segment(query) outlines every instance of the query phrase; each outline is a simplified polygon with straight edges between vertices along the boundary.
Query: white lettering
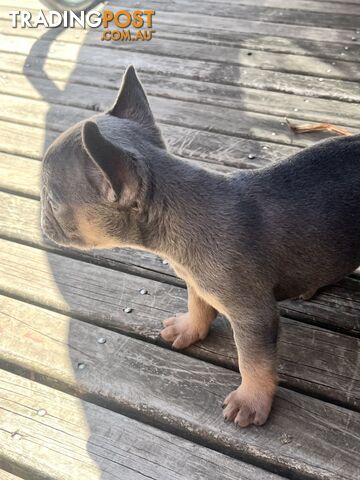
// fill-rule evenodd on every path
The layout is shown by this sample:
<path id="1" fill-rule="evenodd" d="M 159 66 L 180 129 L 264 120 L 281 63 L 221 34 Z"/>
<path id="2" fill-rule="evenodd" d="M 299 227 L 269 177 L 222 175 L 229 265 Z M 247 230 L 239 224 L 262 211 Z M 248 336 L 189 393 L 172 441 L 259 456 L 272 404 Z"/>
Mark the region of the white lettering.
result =
<path id="1" fill-rule="evenodd" d="M 17 26 L 17 16 L 20 15 L 21 12 L 19 11 L 11 11 L 10 10 L 9 15 L 11 19 L 11 26 L 12 28 L 16 28 Z"/>
<path id="2" fill-rule="evenodd" d="M 46 28 L 56 28 L 62 26 L 65 28 L 73 28 L 80 27 L 84 29 L 88 26 L 90 28 L 99 28 L 102 24 L 102 12 L 96 10 L 92 10 L 88 12 L 83 11 L 76 13 L 69 10 L 61 12 L 52 10 L 45 12 L 41 10 L 36 14 L 32 15 L 32 13 L 28 11 L 14 11 L 8 11 L 12 28 L 16 28 L 20 26 L 22 28 L 35 28 L 43 25 Z"/>
<path id="3" fill-rule="evenodd" d="M 60 12 L 56 11 L 49 11 L 48 16 L 49 27 L 59 27 L 62 23 L 62 16 Z"/>
<path id="4" fill-rule="evenodd" d="M 86 27 L 85 22 L 85 12 L 83 11 L 80 12 L 80 17 L 72 11 L 69 11 L 69 26 L 72 28 L 74 28 L 76 23 L 83 28 L 85 28 Z"/>
<path id="5" fill-rule="evenodd" d="M 32 16 L 30 12 L 26 11 L 22 11 L 24 12 L 20 12 L 20 22 L 21 28 L 26 28 L 24 27 L 32 28 L 32 25 L 30 21 Z"/>
<path id="6" fill-rule="evenodd" d="M 49 24 L 47 19 L 43 11 L 41 9 L 40 11 L 35 22 L 34 23 L 34 27 L 36 27 L 36 28 L 41 25 L 46 26 L 44 27 L 49 27 Z"/>
<path id="7" fill-rule="evenodd" d="M 101 12 L 92 10 L 93 11 L 88 12 L 86 16 L 86 21 L 87 25 L 91 28 L 96 28 L 100 26 L 102 22 L 102 16 Z M 93 19 L 92 21 L 92 17 L 95 17 L 94 21 Z"/>

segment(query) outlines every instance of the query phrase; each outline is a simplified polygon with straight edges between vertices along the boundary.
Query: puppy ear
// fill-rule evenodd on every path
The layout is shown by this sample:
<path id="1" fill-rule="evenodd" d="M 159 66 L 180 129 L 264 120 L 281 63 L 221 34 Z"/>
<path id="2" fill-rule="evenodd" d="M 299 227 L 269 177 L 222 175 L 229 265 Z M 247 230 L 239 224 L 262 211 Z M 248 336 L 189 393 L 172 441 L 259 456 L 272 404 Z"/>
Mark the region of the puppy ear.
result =
<path id="1" fill-rule="evenodd" d="M 100 171 L 103 177 L 105 194 L 108 201 L 117 201 L 123 206 L 131 207 L 135 205 L 140 198 L 140 193 L 146 182 L 146 171 L 145 164 L 135 158 L 128 152 L 114 145 L 109 141 L 103 137 L 96 123 L 90 120 L 84 123 L 82 130 L 82 142 L 87 153 L 96 166 Z"/>
<path id="2" fill-rule="evenodd" d="M 108 113 L 109 113 L 120 118 L 125 118 L 136 121 L 139 123 L 147 125 L 155 123 L 145 92 L 136 74 L 135 68 L 131 65 L 126 69 L 116 101 Z"/>
<path id="3" fill-rule="evenodd" d="M 136 122 L 149 129 L 149 130 L 152 135 L 152 139 L 160 148 L 165 148 L 165 145 L 152 113 L 147 97 L 140 81 L 138 78 L 134 67 L 131 65 L 127 68 L 123 78 L 122 83 L 115 103 L 108 112 L 109 114 L 117 117 L 131 120 Z"/>

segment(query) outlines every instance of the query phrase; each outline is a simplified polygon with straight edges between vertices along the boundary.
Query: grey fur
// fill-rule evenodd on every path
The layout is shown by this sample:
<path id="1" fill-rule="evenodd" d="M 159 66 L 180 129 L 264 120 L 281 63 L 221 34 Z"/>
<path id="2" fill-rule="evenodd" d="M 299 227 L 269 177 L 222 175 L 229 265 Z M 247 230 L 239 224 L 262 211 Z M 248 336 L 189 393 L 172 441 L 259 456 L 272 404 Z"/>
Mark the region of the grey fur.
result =
<path id="1" fill-rule="evenodd" d="M 232 325 L 239 352 L 240 370 L 255 362 L 268 365 L 272 372 L 276 367 L 276 346 L 278 317 L 276 300 L 300 296 L 336 281 L 360 265 L 360 136 L 332 139 L 322 142 L 272 166 L 254 171 L 239 171 L 232 175 L 224 175 L 193 166 L 167 152 L 134 69 L 129 67 L 118 99 L 111 111 L 76 125 L 58 138 L 46 153 L 43 165 L 42 225 L 44 233 L 58 243 L 88 248 L 78 231 L 73 212 L 78 206 L 92 205 L 94 217 L 108 235 L 117 239 L 117 244 L 153 251 L 164 256 L 193 278 L 200 291 L 204 291 L 221 304 Z"/>

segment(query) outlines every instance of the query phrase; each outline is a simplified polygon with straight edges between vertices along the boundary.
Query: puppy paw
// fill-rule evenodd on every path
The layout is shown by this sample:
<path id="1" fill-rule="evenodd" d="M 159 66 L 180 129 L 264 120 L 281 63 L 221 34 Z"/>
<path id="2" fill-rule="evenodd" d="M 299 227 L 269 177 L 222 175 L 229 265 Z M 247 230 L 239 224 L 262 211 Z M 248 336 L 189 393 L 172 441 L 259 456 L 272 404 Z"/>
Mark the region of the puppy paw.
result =
<path id="1" fill-rule="evenodd" d="M 200 328 L 190 317 L 188 313 L 167 319 L 163 323 L 165 327 L 161 332 L 161 336 L 166 342 L 172 343 L 172 347 L 176 349 L 183 349 L 206 337 L 209 329 L 206 324 L 206 328 Z"/>
<path id="2" fill-rule="evenodd" d="M 224 420 L 228 422 L 232 422 L 241 427 L 246 427 L 252 424 L 259 426 L 265 424 L 270 412 L 273 398 L 273 394 L 265 393 L 261 391 L 257 394 L 253 392 L 250 394 L 245 387 L 240 386 L 229 394 L 226 398 L 223 405 L 224 410 L 223 411 Z"/>

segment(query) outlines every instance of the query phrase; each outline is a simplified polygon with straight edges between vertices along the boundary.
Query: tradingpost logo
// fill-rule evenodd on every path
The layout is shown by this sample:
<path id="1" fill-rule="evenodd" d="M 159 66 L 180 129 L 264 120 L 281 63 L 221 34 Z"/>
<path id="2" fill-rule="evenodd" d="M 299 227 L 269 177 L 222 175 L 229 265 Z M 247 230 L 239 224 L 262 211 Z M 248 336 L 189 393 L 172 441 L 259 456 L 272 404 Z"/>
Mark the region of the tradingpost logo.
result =
<path id="1" fill-rule="evenodd" d="M 59 11 L 48 11 L 44 13 L 42 10 L 36 13 L 22 10 L 23 11 L 10 11 L 9 14 L 12 28 L 37 28 L 40 26 L 47 28 L 76 28 L 76 27 L 96 29 L 103 27 L 100 38 L 103 41 L 147 41 L 151 40 L 155 32 L 153 29 L 153 17 L 155 14 L 155 10 L 136 10 L 132 11 L 124 10 L 113 11 L 109 10 L 100 11 L 92 10 L 88 12 L 83 12 L 75 13 L 71 11 L 57 12 Z"/>

